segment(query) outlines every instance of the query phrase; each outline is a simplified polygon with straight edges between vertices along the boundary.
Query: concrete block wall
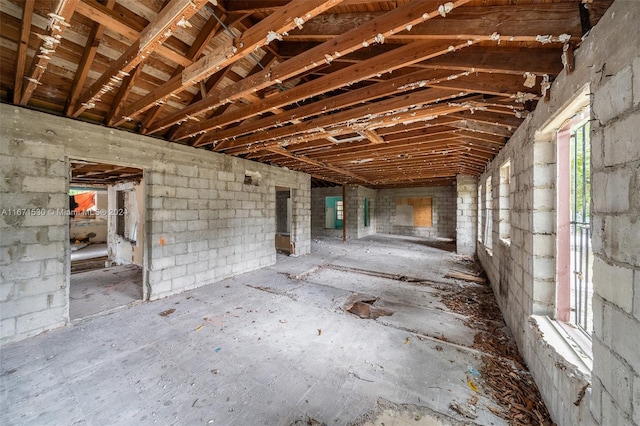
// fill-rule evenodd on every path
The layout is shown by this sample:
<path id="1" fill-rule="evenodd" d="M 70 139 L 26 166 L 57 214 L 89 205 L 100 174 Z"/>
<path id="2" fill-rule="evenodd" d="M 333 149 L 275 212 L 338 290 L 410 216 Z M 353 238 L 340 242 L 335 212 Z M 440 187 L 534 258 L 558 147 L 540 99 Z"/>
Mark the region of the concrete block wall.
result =
<path id="1" fill-rule="evenodd" d="M 477 221 L 478 201 L 477 203 L 478 185 L 478 179 L 474 176 L 458 175 L 456 184 L 457 194 L 456 234 L 456 250 L 458 254 L 472 255 L 476 254 Z"/>
<path id="2" fill-rule="evenodd" d="M 310 176 L 299 173 L 296 173 L 297 177 L 293 180 L 290 175 L 278 173 L 277 181 L 284 183 L 289 182 L 291 189 L 292 207 L 291 230 L 290 237 L 294 249 L 295 255 L 304 255 L 310 253 L 311 249 L 311 197 Z"/>
<path id="3" fill-rule="evenodd" d="M 25 135 L 5 136 L 12 124 L 4 115 L 9 107 L 0 104 L 2 124 L 0 142 L 0 341 L 14 340 L 16 336 L 29 337 L 66 323 L 68 316 L 68 289 L 64 282 L 70 271 L 69 254 L 69 219 L 64 212 L 69 209 L 68 188 L 69 169 L 64 156 L 64 148 L 48 143 L 56 136 L 51 132 L 43 132 L 42 141 L 32 141 Z"/>
<path id="4" fill-rule="evenodd" d="M 379 233 L 425 237 L 431 237 L 456 238 L 456 219 L 457 201 L 456 185 L 449 186 L 414 188 L 382 189 L 378 191 L 376 206 L 377 232 Z M 396 225 L 396 201 L 398 197 L 402 198 L 413 197 L 432 197 L 432 227 L 422 227 L 402 226 Z"/>
<path id="5" fill-rule="evenodd" d="M 640 114 L 640 43 L 630 42 L 640 40 L 640 3 L 628 0 L 616 0 L 575 53 L 575 70 L 570 76 L 563 71 L 553 83 L 550 102 L 540 102 L 480 178 L 480 186 L 491 176 L 493 183 L 493 243 L 487 248 L 478 241 L 478 256 L 489 276 L 503 314 L 540 389 L 555 422 L 560 425 L 591 424 L 611 425 L 615 424 L 640 425 L 640 271 L 640 190 Z M 567 117 L 558 118 L 576 98 L 586 84 L 591 94 L 592 120 L 592 243 L 594 254 L 594 333 L 592 337 L 593 370 L 588 370 L 563 356 L 557 346 L 531 321 L 532 315 L 555 316 L 556 226 L 556 131 Z M 501 240 L 498 236 L 500 167 L 510 158 L 512 169 L 511 241 Z M 584 388 L 585 397 L 579 397 Z"/>
<path id="6" fill-rule="evenodd" d="M 1 104 L 0 109 L 0 204 L 7 214 L 0 215 L 0 329 L 2 343 L 22 339 L 64 324 L 68 321 L 69 262 L 68 257 L 69 224 L 66 216 L 55 213 L 57 209 L 68 209 L 69 158 L 123 165 L 141 168 L 145 173 L 146 198 L 144 256 L 146 294 L 151 300 L 217 281 L 233 275 L 275 263 L 275 186 L 292 187 L 292 240 L 299 255 L 310 251 L 310 176 L 305 174 L 157 140 L 143 136 Z M 246 173 L 252 174 L 258 185 L 244 184 Z M 12 214 L 11 209 L 35 209 L 29 214 Z"/>
<path id="7" fill-rule="evenodd" d="M 592 410 L 597 422 L 604 425 L 615 424 L 629 424 L 640 425 L 640 28 L 640 5 L 625 3 L 627 9 L 615 8 L 610 13 L 615 13 L 615 21 L 610 14 L 607 24 L 627 28 L 625 32 L 609 34 L 610 28 L 602 28 L 594 35 L 606 38 L 609 47 L 613 43 L 627 43 L 616 56 L 621 60 L 614 62 L 609 58 L 599 58 L 595 65 L 606 71 L 592 80 L 593 105 L 592 112 L 592 201 L 594 262 L 593 267 L 594 294 L 593 299 L 594 325 L 595 330 L 592 341 L 594 358 Z M 604 48 L 594 49 L 594 54 L 604 55 L 609 51 Z"/>

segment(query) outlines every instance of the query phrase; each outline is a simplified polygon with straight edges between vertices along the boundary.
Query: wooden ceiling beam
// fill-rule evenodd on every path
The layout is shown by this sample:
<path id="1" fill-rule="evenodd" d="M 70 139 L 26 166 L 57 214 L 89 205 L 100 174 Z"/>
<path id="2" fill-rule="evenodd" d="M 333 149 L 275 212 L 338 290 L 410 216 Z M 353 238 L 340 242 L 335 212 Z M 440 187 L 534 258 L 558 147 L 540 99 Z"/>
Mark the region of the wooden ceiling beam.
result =
<path id="1" fill-rule="evenodd" d="M 74 108 L 73 117 L 77 117 L 87 109 L 92 109 L 105 93 L 112 91 L 119 82 L 145 59 L 151 55 L 169 36 L 194 15 L 206 4 L 209 0 L 171 0 L 160 12 L 154 21 L 149 24 L 140 34 L 139 38 L 118 58 L 86 92 L 81 95 Z"/>
<path id="2" fill-rule="evenodd" d="M 141 32 L 144 28 L 137 22 L 119 14 L 100 3 L 96 0 L 81 0 L 76 7 L 76 11 L 80 14 L 109 29 L 116 32 L 129 40 L 134 41 L 139 39 Z M 159 45 L 156 49 L 156 53 L 171 61 L 184 66 L 190 65 L 193 61 L 190 61 L 180 53 L 164 45 Z"/>
<path id="3" fill-rule="evenodd" d="M 564 34 L 569 34 L 574 41 L 578 41 L 582 35 L 578 8 L 572 3 L 545 3 L 539 4 L 492 6 L 469 6 L 453 10 L 444 17 L 438 16 L 426 25 L 416 25 L 409 31 L 391 35 L 388 40 L 451 39 L 485 41 L 496 41 L 493 33 L 500 36 L 500 40 L 511 41 L 536 41 L 537 35 L 551 35 L 557 38 Z M 385 12 L 362 12 L 358 13 L 324 14 L 309 21 L 303 28 L 292 31 L 288 40 L 294 41 L 321 40 L 328 40 L 351 29 L 355 25 L 361 25 L 378 17 Z M 566 41 L 563 36 L 561 43 Z"/>
<path id="4" fill-rule="evenodd" d="M 273 109 L 277 108 L 346 86 L 375 75 L 392 71 L 427 58 L 447 54 L 450 50 L 450 43 L 428 42 L 424 43 L 413 43 L 363 62 L 326 75 L 273 96 L 257 104 L 242 108 L 213 120 L 209 120 L 184 128 L 175 137 L 181 139 L 236 122 L 243 118 L 252 117 Z M 300 119 L 346 107 L 372 99 L 394 93 L 400 93 L 411 88 L 411 84 L 418 80 L 417 76 L 406 76 L 389 82 L 379 83 L 374 87 L 370 86 L 332 97 L 330 102 L 317 102 L 312 106 L 306 105 L 288 112 L 289 117 Z M 267 125 L 279 125 L 284 122 L 289 122 L 291 118 L 286 118 L 287 112 L 275 118 L 272 116 L 238 127 L 234 130 L 215 132 L 219 138 L 232 137 L 264 129 Z M 432 72 L 428 75 L 436 78 L 444 74 Z M 468 46 L 466 42 L 453 47 L 464 48 Z M 425 77 L 426 73 L 422 73 L 419 77 Z"/>
<path id="5" fill-rule="evenodd" d="M 476 73 L 467 75 L 462 74 L 457 78 L 449 80 L 442 80 L 427 84 L 429 86 L 480 93 L 495 96 L 505 96 L 515 99 L 519 93 L 526 93 L 531 95 L 533 100 L 540 97 L 540 83 L 543 79 L 538 79 L 537 86 L 531 88 L 524 86 L 525 79 L 522 75 L 496 74 Z"/>
<path id="6" fill-rule="evenodd" d="M 400 31 L 404 31 L 407 25 L 414 25 L 429 19 L 437 14 L 437 10 L 440 5 L 440 0 L 414 0 L 389 12 L 378 18 L 322 44 L 315 47 L 272 68 L 248 77 L 242 81 L 230 86 L 201 102 L 174 114 L 160 124 L 165 127 L 179 121 L 184 114 L 196 115 L 206 110 L 210 110 L 242 97 L 244 93 L 261 90 L 289 79 L 314 68 L 330 62 L 336 57 L 343 56 L 372 44 L 377 40 L 382 42 L 386 36 Z M 456 7 L 465 4 L 471 0 L 457 0 L 452 4 Z"/>
<path id="7" fill-rule="evenodd" d="M 364 147 L 347 147 L 326 152 L 311 154 L 307 153 L 314 159 L 330 161 L 350 161 L 357 160 L 363 157 L 378 159 L 383 159 L 388 156 L 392 156 L 400 154 L 419 153 L 441 149 L 451 149 L 450 145 L 460 146 L 460 144 L 455 135 L 440 135 L 440 136 L 418 141 L 414 141 L 407 143 L 402 142 L 390 143 L 372 148 L 370 146 Z M 290 147 L 295 149 L 295 146 Z"/>
<path id="8" fill-rule="evenodd" d="M 131 105 L 124 112 L 125 116 L 133 117 L 143 113 L 155 104 L 164 101 L 171 95 L 179 92 L 250 54 L 256 49 L 268 44 L 272 41 L 281 38 L 283 33 L 341 2 L 343 0 L 294 0 L 289 4 L 284 6 L 246 31 L 234 41 L 230 41 L 225 37 L 220 42 L 223 46 L 189 66 L 178 76 L 172 78 Z M 193 115 L 185 111 L 184 117 L 187 114 Z M 213 97 L 208 95 L 207 100 Z"/>
<path id="9" fill-rule="evenodd" d="M 277 145 L 289 145 L 294 146 L 298 144 L 339 135 L 354 133 L 354 129 L 346 126 L 341 127 L 334 127 L 328 130 L 322 131 L 315 129 L 306 133 L 302 132 L 292 137 L 289 136 L 267 140 L 261 139 L 260 141 L 248 142 L 244 141 L 238 146 L 232 147 L 216 146 L 216 150 L 223 151 L 228 154 L 233 155 L 239 155 L 261 150 L 268 146 Z M 429 121 L 433 117 L 460 111 L 466 109 L 466 107 L 460 106 L 439 105 L 433 106 L 423 107 L 416 112 L 411 111 L 389 114 L 375 121 L 376 128 L 382 128 L 386 126 L 391 126 L 403 120 L 424 120 Z"/>
<path id="10" fill-rule="evenodd" d="M 57 6 L 49 15 L 49 20 L 46 34 L 42 35 L 38 35 L 41 41 L 35 55 L 31 69 L 28 75 L 24 77 L 27 81 L 21 94 L 19 104 L 23 106 L 27 104 L 37 86 L 40 84 L 40 79 L 44 73 L 51 58 L 59 44 L 66 29 L 70 26 L 69 22 L 74 12 L 79 0 L 59 0 Z M 29 7 L 34 7 L 25 5 L 25 10 Z"/>
<path id="11" fill-rule="evenodd" d="M 459 122 L 450 124 L 452 127 L 456 127 L 462 129 L 469 130 L 475 132 L 484 133 L 492 135 L 501 136 L 507 138 L 511 137 L 515 129 L 510 130 L 503 127 L 485 123 L 486 122 L 476 121 L 468 118 Z"/>
<path id="12" fill-rule="evenodd" d="M 70 94 L 65 109 L 65 115 L 70 116 L 80 94 L 100 44 L 105 28 L 101 23 L 94 22 L 90 32 L 81 58 L 75 73 Z M 108 0 L 104 7 L 111 10 L 115 4 L 116 0 Z"/>
<path id="13" fill-rule="evenodd" d="M 415 109 L 407 114 L 405 119 L 424 114 L 425 110 L 431 110 L 430 108 L 418 109 L 422 106 L 459 96 L 459 92 L 437 89 L 427 89 L 406 94 L 401 97 L 395 97 L 374 103 L 305 121 L 298 124 L 285 126 L 265 131 L 256 135 L 250 135 L 234 139 L 229 139 L 219 142 L 215 135 L 204 141 L 201 145 L 217 142 L 216 149 L 230 148 L 249 144 L 257 140 L 262 141 L 292 137 L 300 133 L 326 133 L 342 124 L 353 132 L 364 129 L 358 127 L 358 121 L 367 116 L 366 128 L 382 127 L 382 124 L 387 122 L 387 118 L 394 114 L 388 114 L 394 111 L 410 108 Z M 451 108 L 456 111 L 467 109 L 467 107 Z M 396 117 L 399 122 L 401 114 Z M 360 126 L 366 126 L 363 121 Z M 449 110 L 448 106 L 445 110 Z"/>
<path id="14" fill-rule="evenodd" d="M 488 47 L 475 45 L 468 49 L 448 55 L 430 59 L 421 63 L 422 66 L 434 69 L 445 69 L 461 71 L 470 70 L 489 73 L 509 73 L 522 76 L 526 71 L 541 76 L 545 74 L 555 75 L 561 71 L 563 66 L 561 58 L 562 52 L 562 47 L 529 48 L 524 50 L 528 54 L 523 54 L 523 48 L 503 46 Z"/>
<path id="15" fill-rule="evenodd" d="M 509 128 L 513 131 L 522 123 L 523 119 L 520 119 L 510 114 L 498 113 L 485 111 L 480 109 L 473 112 L 469 111 L 464 111 L 459 113 L 451 114 L 449 117 L 462 120 L 472 120 Z"/>
<path id="16" fill-rule="evenodd" d="M 291 153 L 284 148 L 275 146 L 267 148 L 267 150 L 273 153 L 287 157 L 306 163 L 313 165 L 320 168 L 330 170 L 345 176 L 347 176 L 355 180 L 356 182 L 368 184 L 369 182 L 365 179 L 344 169 L 340 168 L 321 162 L 314 160 L 302 155 L 298 155 Z"/>
<path id="17" fill-rule="evenodd" d="M 215 17 L 211 17 L 207 21 L 190 47 L 186 55 L 186 56 L 190 61 L 194 61 L 200 57 L 203 51 L 221 26 L 220 22 Z M 152 108 L 146 115 L 142 122 L 142 126 L 141 133 L 144 134 L 148 133 L 148 128 L 162 111 L 164 105 L 160 104 Z M 180 65 L 173 71 L 171 79 L 181 74 L 184 69 L 184 67 Z M 227 16 L 223 15 L 219 18 L 221 22 Z"/>
<path id="18" fill-rule="evenodd" d="M 112 126 L 116 119 L 120 114 L 126 100 L 134 85 L 136 80 L 142 72 L 144 63 L 140 63 L 137 67 L 130 72 L 129 75 L 125 76 L 117 92 L 110 109 L 105 118 L 104 123 L 107 125 Z"/>
<path id="19" fill-rule="evenodd" d="M 13 104 L 19 104 L 21 99 L 25 68 L 27 56 L 27 52 L 31 30 L 33 10 L 34 10 L 35 0 L 26 0 L 23 5 L 22 17 L 16 61 L 16 68 L 14 82 Z"/>

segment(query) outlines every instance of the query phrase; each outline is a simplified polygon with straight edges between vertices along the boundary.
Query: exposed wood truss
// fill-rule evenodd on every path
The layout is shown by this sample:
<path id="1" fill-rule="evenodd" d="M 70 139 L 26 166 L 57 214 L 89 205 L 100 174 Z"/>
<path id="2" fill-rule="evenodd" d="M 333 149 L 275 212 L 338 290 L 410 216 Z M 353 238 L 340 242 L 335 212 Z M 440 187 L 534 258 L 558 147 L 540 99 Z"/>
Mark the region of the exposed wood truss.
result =
<path id="1" fill-rule="evenodd" d="M 167 139 L 174 142 L 298 170 L 329 182 L 359 184 L 371 187 L 392 187 L 451 184 L 457 174 L 479 175 L 541 98 L 549 94 L 549 85 L 560 72 L 572 72 L 574 51 L 584 34 L 604 13 L 613 0 L 592 0 L 586 9 L 575 0 L 409 0 L 387 1 L 335 0 L 1 0 L 0 100 Z M 91 172 L 90 165 L 80 165 L 83 171 Z"/>

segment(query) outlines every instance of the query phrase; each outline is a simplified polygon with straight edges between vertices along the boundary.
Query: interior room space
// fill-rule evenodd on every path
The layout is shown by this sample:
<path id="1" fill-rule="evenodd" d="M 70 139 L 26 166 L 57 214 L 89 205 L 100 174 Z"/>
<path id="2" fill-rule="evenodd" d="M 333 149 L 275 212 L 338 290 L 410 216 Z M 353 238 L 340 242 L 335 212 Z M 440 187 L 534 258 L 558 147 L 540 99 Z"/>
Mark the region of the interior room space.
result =
<path id="1" fill-rule="evenodd" d="M 447 425 L 640 426 L 640 0 L 0 0 L 0 425 L 134 424 L 309 425 Z"/>
<path id="2" fill-rule="evenodd" d="M 121 308 L 143 299 L 144 233 L 144 219 L 145 215 L 143 170 L 137 168 L 78 160 L 71 160 L 69 196 L 70 200 L 69 231 L 70 274 L 69 293 L 69 319 L 74 320 L 86 318 Z"/>

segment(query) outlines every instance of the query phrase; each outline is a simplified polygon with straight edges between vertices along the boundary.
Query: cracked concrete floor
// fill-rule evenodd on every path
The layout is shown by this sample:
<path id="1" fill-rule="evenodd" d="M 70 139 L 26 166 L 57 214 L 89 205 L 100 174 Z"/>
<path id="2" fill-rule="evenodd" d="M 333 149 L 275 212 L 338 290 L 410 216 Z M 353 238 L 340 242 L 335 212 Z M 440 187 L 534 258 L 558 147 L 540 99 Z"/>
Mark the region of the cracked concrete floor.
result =
<path id="1" fill-rule="evenodd" d="M 83 425 L 130 424 L 195 425 L 199 424 L 248 425 L 334 424 L 339 425 L 392 425 L 507 424 L 487 408 L 497 406 L 484 392 L 480 379 L 468 373 L 480 370 L 482 352 L 471 348 L 475 331 L 464 323 L 465 316 L 450 311 L 441 301 L 442 295 L 469 284 L 443 277 L 450 268 L 464 270 L 446 243 L 425 241 L 417 238 L 379 235 L 346 243 L 333 239 L 315 239 L 311 255 L 296 257 L 278 256 L 278 264 L 151 303 L 145 303 L 3 347 L 0 356 L 0 423 L 7 425 Z M 344 311 L 354 297 L 372 298 L 374 306 L 392 310 L 393 315 L 365 320 Z M 454 405 L 468 406 L 471 400 L 477 416 L 473 421 L 450 408 Z M 474 380 L 480 392 L 472 390 L 467 380 Z"/>

